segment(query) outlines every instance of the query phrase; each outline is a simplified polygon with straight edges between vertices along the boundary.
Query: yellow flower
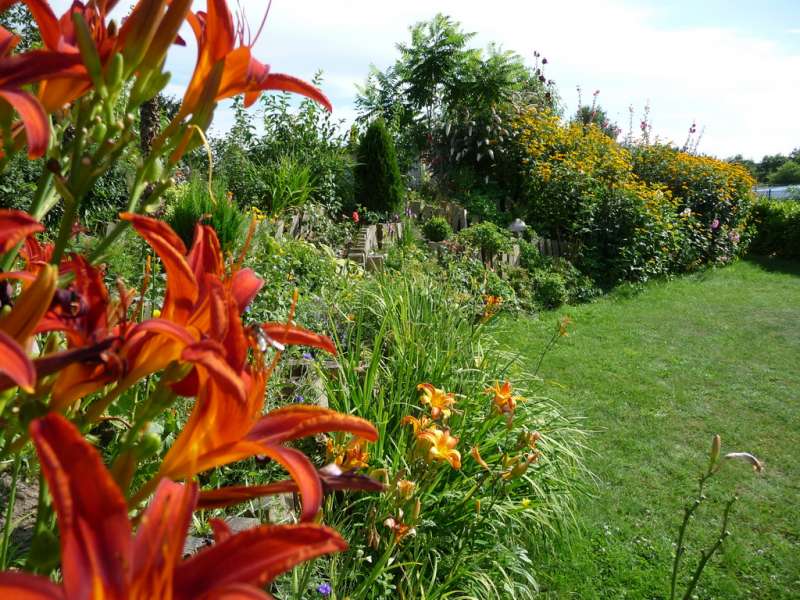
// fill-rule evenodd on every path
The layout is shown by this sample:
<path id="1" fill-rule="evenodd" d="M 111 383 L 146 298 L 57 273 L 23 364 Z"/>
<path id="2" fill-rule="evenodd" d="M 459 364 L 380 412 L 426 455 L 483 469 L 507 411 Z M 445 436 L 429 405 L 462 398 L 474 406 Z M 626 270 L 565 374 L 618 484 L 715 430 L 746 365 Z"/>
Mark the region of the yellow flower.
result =
<path id="1" fill-rule="evenodd" d="M 527 508 L 530 506 L 531 502 L 529 498 L 525 498 L 521 500 L 521 504 L 522 508 Z"/>
<path id="2" fill-rule="evenodd" d="M 430 407 L 431 417 L 435 420 L 442 416 L 445 420 L 450 417 L 451 412 L 450 408 L 455 404 L 455 397 L 453 393 L 446 393 L 442 390 L 435 387 L 428 383 L 418 384 L 417 389 L 422 392 L 420 399 L 421 403 Z"/>
<path id="3" fill-rule="evenodd" d="M 433 427 L 422 432 L 417 436 L 418 442 L 428 445 L 426 456 L 427 463 L 436 461 L 447 462 L 455 469 L 460 469 L 461 463 L 461 456 L 459 451 L 455 449 L 458 442 L 458 438 L 450 435 L 449 430 L 443 430 Z"/>

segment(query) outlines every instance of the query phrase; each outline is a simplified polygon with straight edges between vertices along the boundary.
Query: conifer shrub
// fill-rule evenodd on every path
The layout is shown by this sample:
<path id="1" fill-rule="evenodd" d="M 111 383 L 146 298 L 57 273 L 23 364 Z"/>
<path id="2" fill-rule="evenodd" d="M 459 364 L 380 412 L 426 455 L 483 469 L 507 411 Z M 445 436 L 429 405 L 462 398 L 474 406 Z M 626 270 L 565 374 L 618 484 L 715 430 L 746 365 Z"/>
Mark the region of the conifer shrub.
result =
<path id="1" fill-rule="evenodd" d="M 359 146 L 355 171 L 357 202 L 370 211 L 388 214 L 400 212 L 403 195 L 402 179 L 397 160 L 394 143 L 383 121 L 378 119 L 369 126 Z"/>

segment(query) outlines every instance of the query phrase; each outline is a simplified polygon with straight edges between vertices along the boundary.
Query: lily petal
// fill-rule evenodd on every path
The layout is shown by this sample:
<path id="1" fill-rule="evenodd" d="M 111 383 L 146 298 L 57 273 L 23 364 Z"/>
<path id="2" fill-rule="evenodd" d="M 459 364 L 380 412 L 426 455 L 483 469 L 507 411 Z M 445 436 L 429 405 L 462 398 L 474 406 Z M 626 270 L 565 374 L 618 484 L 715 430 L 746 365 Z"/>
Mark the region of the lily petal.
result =
<path id="1" fill-rule="evenodd" d="M 332 410 L 321 407 L 308 405 L 295 405 L 275 409 L 259 420 L 247 435 L 247 439 L 252 441 L 272 444 L 279 443 L 312 435 L 334 431 L 351 433 L 368 441 L 376 441 L 378 437 L 378 432 L 372 424 L 362 418 L 342 414 Z"/>
<path id="2" fill-rule="evenodd" d="M 130 562 L 130 542 L 131 530 L 125 500 L 97 452 L 71 423 L 56 412 L 31 422 L 30 431 L 53 502 L 57 517 L 61 541 L 62 568 L 65 594 L 68 598 L 87 598 L 95 590 L 114 598 L 126 598 L 126 569 Z"/>
<path id="3" fill-rule="evenodd" d="M 313 524 L 298 524 L 300 525 L 263 526 L 239 533 L 219 543 L 202 550 L 178 566 L 175 573 L 175 600 L 185 600 L 203 597 L 204 592 L 218 588 L 225 588 L 233 584 L 249 583 L 253 585 L 264 585 L 301 562 L 329 553 L 346 550 L 347 544 L 333 529 Z"/>
<path id="4" fill-rule="evenodd" d="M 19 115 L 24 127 L 28 146 L 28 158 L 33 159 L 43 156 L 47 149 L 50 131 L 49 120 L 42 106 L 34 96 L 20 89 L 8 88 L 0 88 L 0 96 L 14 108 Z"/>
<path id="5" fill-rule="evenodd" d="M 0 330 L 0 373 L 11 379 L 14 383 L 28 392 L 32 393 L 37 379 L 35 370 L 33 364 L 27 355 L 15 340 Z"/>
<path id="6" fill-rule="evenodd" d="M 7 598 L 12 598 L 15 600 L 66 600 L 61 588 L 45 577 L 19 572 L 7 571 L 5 572 L 0 572 L 0 597 Z"/>
<path id="7" fill-rule="evenodd" d="M 44 231 L 44 226 L 25 212 L 17 210 L 6 210 L 0 210 L 0 253 L 7 252 L 21 242 L 30 235 Z"/>
<path id="8" fill-rule="evenodd" d="M 12 310 L 0 319 L 0 331 L 4 332 L 19 342 L 24 343 L 34 332 L 37 326 L 49 308 L 56 288 L 58 272 L 57 266 L 49 265 L 42 265 L 34 282 L 18 297 Z"/>
<path id="9" fill-rule="evenodd" d="M 333 355 L 337 354 L 335 345 L 331 339 L 326 336 L 320 335 L 300 327 L 295 326 L 284 323 L 265 323 L 261 325 L 262 331 L 278 343 L 285 345 L 299 345 L 313 347 L 325 350 Z"/>
<path id="10" fill-rule="evenodd" d="M 137 232 L 155 251 L 163 263 L 167 276 L 167 286 L 162 313 L 162 318 L 184 322 L 189 315 L 198 297 L 198 283 L 185 257 L 186 248 L 179 236 L 164 222 L 145 216 L 128 213 L 121 213 L 120 218 L 131 223 Z"/>
<path id="11" fill-rule="evenodd" d="M 131 596 L 154 598 L 169 597 L 172 585 L 171 576 L 174 568 L 181 562 L 186 535 L 197 499 L 197 485 L 193 483 L 184 485 L 178 484 L 168 480 L 161 480 L 154 497 L 143 515 L 133 543 L 133 560 L 131 574 L 132 581 L 136 582 L 136 588 Z"/>

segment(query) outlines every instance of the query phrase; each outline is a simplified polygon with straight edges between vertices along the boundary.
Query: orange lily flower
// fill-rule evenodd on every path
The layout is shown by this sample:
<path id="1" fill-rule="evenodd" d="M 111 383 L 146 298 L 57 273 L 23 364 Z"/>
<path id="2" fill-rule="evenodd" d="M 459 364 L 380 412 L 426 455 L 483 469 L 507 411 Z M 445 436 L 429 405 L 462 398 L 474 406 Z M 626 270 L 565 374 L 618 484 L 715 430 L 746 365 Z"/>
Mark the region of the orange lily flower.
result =
<path id="1" fill-rule="evenodd" d="M 207 12 L 190 13 L 187 18 L 197 39 L 199 53 L 195 70 L 185 93 L 178 119 L 196 111 L 202 105 L 206 87 L 213 78 L 214 69 L 222 68 L 221 73 L 212 97 L 215 102 L 244 93 L 246 108 L 254 103 L 263 90 L 278 90 L 299 93 L 313 99 L 331 111 L 330 102 L 317 88 L 296 78 L 284 74 L 270 73 L 270 68 L 254 58 L 251 52 L 255 39 L 245 43 L 243 25 L 235 29 L 232 15 L 225 0 L 208 0 Z"/>
<path id="2" fill-rule="evenodd" d="M 33 217 L 22 211 L 4 209 L 0 211 L 0 254 L 7 252 L 24 240 L 29 236 L 39 232 L 44 231 L 44 226 L 37 221 Z"/>
<path id="3" fill-rule="evenodd" d="M 411 424 L 413 432 L 415 436 L 432 426 L 432 420 L 426 416 L 423 416 L 419 419 L 409 415 L 400 420 L 402 425 Z"/>
<path id="4" fill-rule="evenodd" d="M 431 417 L 435 420 L 441 417 L 448 419 L 451 413 L 451 407 L 456 403 L 454 393 L 447 393 L 429 383 L 417 384 L 417 390 L 421 391 L 421 395 L 420 399 L 421 403 L 430 407 Z"/>
<path id="5" fill-rule="evenodd" d="M 134 536 L 123 495 L 104 466 L 99 454 L 65 418 L 52 413 L 31 423 L 31 433 L 53 501 L 60 531 L 63 583 L 56 584 L 43 577 L 16 571 L 0 573 L 0 596 L 38 600 L 148 600 L 154 598 L 165 600 L 190 600 L 200 598 L 270 598 L 260 588 L 298 563 L 324 554 L 345 550 L 346 544 L 336 532 L 324 526 L 313 524 L 262 526 L 234 535 L 220 522 L 213 523 L 217 543 L 182 561 L 185 537 L 197 499 L 197 484 L 180 485 L 166 480 L 161 483 L 151 504 L 142 515 L 138 529 Z"/>
<path id="6" fill-rule="evenodd" d="M 350 441 L 345 448 L 337 448 L 332 438 L 328 438 L 326 445 L 327 460 L 333 463 L 344 472 L 355 470 L 369 466 L 369 454 L 365 449 L 366 440 L 357 438 Z"/>
<path id="7" fill-rule="evenodd" d="M 256 455 L 265 455 L 282 465 L 296 482 L 303 501 L 301 519 L 312 520 L 321 506 L 323 494 L 323 483 L 313 465 L 303 453 L 282 444 L 312 435 L 334 431 L 351 433 L 369 441 L 377 440 L 377 430 L 365 420 L 316 406 L 296 405 L 275 409 L 260 419 L 243 409 L 238 413 L 233 412 L 237 401 L 233 398 L 220 396 L 212 398 L 201 395 L 188 423 L 168 452 L 154 483 L 160 478 L 189 478 L 200 472 Z M 261 380 L 251 390 L 248 402 L 261 408 L 263 401 L 263 374 Z M 139 499 L 145 492 L 140 491 L 134 499 Z"/>
<path id="8" fill-rule="evenodd" d="M 522 396 L 514 395 L 510 383 L 507 379 L 502 386 L 497 381 L 493 387 L 485 389 L 485 393 L 492 394 L 493 409 L 500 414 L 505 414 L 507 418 L 509 426 L 511 425 L 514 413 L 518 402 L 526 400 Z"/>
<path id="9" fill-rule="evenodd" d="M 11 137 L 15 137 L 24 130 L 30 158 L 37 158 L 43 155 L 47 147 L 50 126 L 46 110 L 33 94 L 23 89 L 25 85 L 46 81 L 62 74 L 73 76 L 83 70 L 79 56 L 58 52 L 35 50 L 12 56 L 11 51 L 20 39 L 4 28 L 0 26 L 0 98 L 19 114 L 22 126 L 12 126 Z M 0 3 L 0 12 L 5 8 Z M 0 106 L 5 112 L 6 106 Z"/>
<path id="10" fill-rule="evenodd" d="M 212 490 L 201 491 L 198 503 L 198 509 L 222 508 L 230 505 L 239 504 L 252 499 L 264 496 L 287 493 L 299 493 L 300 489 L 296 481 L 290 479 L 278 482 L 259 486 L 230 486 Z M 323 468 L 318 474 L 322 484 L 323 492 L 327 494 L 337 491 L 354 490 L 380 492 L 384 491 L 384 485 L 368 476 L 350 472 L 329 473 L 327 468 Z"/>
<path id="11" fill-rule="evenodd" d="M 384 525 L 392 531 L 395 543 L 400 543 L 405 537 L 416 535 L 416 528 L 403 522 L 403 513 L 402 509 L 399 509 L 397 518 L 391 517 L 387 518 L 384 522 Z"/>
<path id="12" fill-rule="evenodd" d="M 447 462 L 455 469 L 460 469 L 461 463 L 461 456 L 459 451 L 455 449 L 459 439 L 450 435 L 449 430 L 443 430 L 433 427 L 420 433 L 417 437 L 418 442 L 421 443 L 422 449 L 426 451 L 426 458 L 427 462 L 440 461 Z"/>

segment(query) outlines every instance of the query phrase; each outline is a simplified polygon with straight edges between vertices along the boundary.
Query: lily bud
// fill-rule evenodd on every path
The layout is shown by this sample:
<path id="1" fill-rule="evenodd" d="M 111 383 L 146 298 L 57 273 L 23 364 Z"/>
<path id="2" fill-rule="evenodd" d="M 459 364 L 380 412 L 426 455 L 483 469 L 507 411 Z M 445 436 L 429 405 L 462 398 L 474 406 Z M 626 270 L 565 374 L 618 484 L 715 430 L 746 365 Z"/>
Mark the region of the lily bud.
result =
<path id="1" fill-rule="evenodd" d="M 710 452 L 709 461 L 709 472 L 711 472 L 715 465 L 719 457 L 721 448 L 721 438 L 719 434 L 716 434 L 712 440 L 712 444 Z"/>

